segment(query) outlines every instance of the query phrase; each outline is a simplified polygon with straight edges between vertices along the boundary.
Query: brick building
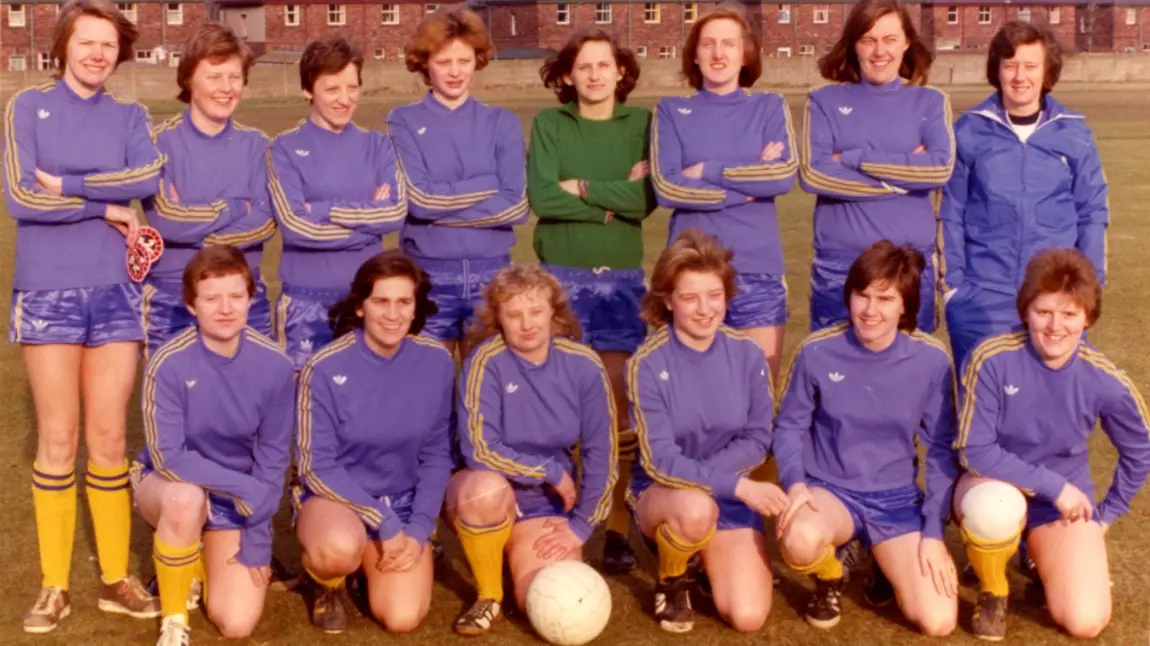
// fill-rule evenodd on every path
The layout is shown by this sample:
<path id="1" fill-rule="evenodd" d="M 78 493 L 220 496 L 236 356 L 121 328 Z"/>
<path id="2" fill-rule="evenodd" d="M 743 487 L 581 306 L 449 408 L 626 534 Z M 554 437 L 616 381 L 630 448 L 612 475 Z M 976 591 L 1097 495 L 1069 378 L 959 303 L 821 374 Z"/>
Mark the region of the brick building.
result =
<path id="1" fill-rule="evenodd" d="M 176 3 L 145 0 L 118 6 L 139 25 L 141 35 L 135 60 L 146 63 L 175 64 L 182 41 L 199 22 L 209 17 L 227 23 L 248 41 L 258 55 L 275 52 L 300 52 L 308 41 L 326 33 L 341 33 L 363 47 L 366 56 L 378 60 L 397 60 L 419 21 L 441 5 L 435 3 L 399 2 L 387 4 L 364 0 L 344 0 L 340 4 L 307 0 L 192 0 Z M 1050 26 L 1068 51 L 1150 52 L 1150 0 L 1119 0 L 1078 4 L 1051 2 L 1017 4 L 1009 0 L 952 0 L 948 3 L 911 1 L 907 5 L 924 40 L 938 52 L 983 50 L 1000 23 L 1018 18 Z M 528 0 L 470 0 L 473 7 L 486 19 L 498 50 L 559 48 L 578 27 L 594 23 L 614 28 L 624 42 L 643 57 L 676 58 L 682 55 L 682 43 L 696 18 L 714 6 L 714 2 L 593 2 L 547 3 Z M 842 1 L 826 3 L 800 1 L 787 4 L 750 2 L 745 5 L 763 42 L 765 56 L 815 56 L 827 51 L 840 32 L 852 2 Z M 52 28 L 60 0 L 4 1 L 0 8 L 0 69 L 16 70 L 48 67 Z"/>

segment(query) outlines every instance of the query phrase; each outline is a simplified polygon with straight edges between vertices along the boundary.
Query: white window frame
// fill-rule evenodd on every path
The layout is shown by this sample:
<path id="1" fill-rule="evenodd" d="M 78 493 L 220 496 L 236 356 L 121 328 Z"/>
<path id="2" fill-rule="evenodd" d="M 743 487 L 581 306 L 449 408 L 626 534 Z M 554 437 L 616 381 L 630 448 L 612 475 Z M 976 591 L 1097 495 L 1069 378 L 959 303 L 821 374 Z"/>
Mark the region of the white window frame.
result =
<path id="1" fill-rule="evenodd" d="M 184 25 L 184 18 L 183 3 L 165 3 L 165 19 L 167 25 Z"/>
<path id="2" fill-rule="evenodd" d="M 1030 6 L 1019 6 L 1018 9 L 1018 14 L 1017 19 L 1022 22 L 1026 22 L 1028 23 L 1032 21 L 1032 11 Z"/>
<path id="3" fill-rule="evenodd" d="M 182 55 L 181 52 L 173 52 L 169 54 L 167 59 L 169 67 L 178 67 Z"/>
<path id="4" fill-rule="evenodd" d="M 779 58 L 789 58 L 792 56 L 792 52 L 791 47 L 778 47 L 776 51 L 776 56 Z"/>
<path id="5" fill-rule="evenodd" d="M 958 7 L 954 5 L 951 5 L 946 7 L 947 17 L 947 25 L 957 25 L 960 21 L 960 12 Z"/>
<path id="6" fill-rule="evenodd" d="M 116 7 L 128 20 L 134 24 L 137 24 L 138 20 L 138 4 L 134 3 L 117 3 Z"/>
<path id="7" fill-rule="evenodd" d="M 611 3 L 596 3 L 594 7 L 594 20 L 595 24 L 611 24 L 613 21 L 613 8 Z"/>
<path id="8" fill-rule="evenodd" d="M 803 44 L 799 46 L 798 56 L 814 56 L 815 50 L 814 45 L 810 44 Z"/>
<path id="9" fill-rule="evenodd" d="M 1053 7 L 1049 9 L 1048 18 L 1048 24 L 1061 24 L 1061 7 Z"/>
<path id="10" fill-rule="evenodd" d="M 425 14 L 430 14 L 434 13 L 439 10 L 440 5 L 437 3 L 430 3 L 425 5 Z"/>
<path id="11" fill-rule="evenodd" d="M 298 27 L 301 23 L 301 5 L 297 4 L 288 4 L 284 6 L 284 24 L 288 27 Z"/>
<path id="12" fill-rule="evenodd" d="M 134 61 L 137 63 L 155 64 L 156 62 L 155 51 L 151 49 L 136 49 Z"/>
<path id="13" fill-rule="evenodd" d="M 516 17 L 513 13 L 510 17 L 510 36 L 514 37 L 518 37 L 517 22 Z"/>
<path id="14" fill-rule="evenodd" d="M 993 23 L 993 14 L 992 7 L 985 5 L 978 6 L 978 24 L 983 25 L 987 25 Z"/>
<path id="15" fill-rule="evenodd" d="M 777 24 L 791 24 L 791 19 L 792 5 L 788 4 L 779 4 L 777 7 Z"/>
<path id="16" fill-rule="evenodd" d="M 51 53 L 47 52 L 38 52 L 37 57 L 37 71 L 46 71 L 51 69 Z"/>
<path id="17" fill-rule="evenodd" d="M 689 2 L 683 4 L 683 23 L 693 23 L 697 21 L 698 15 L 698 2 Z"/>
<path id="18" fill-rule="evenodd" d="M 27 56 L 23 54 L 13 54 L 8 57 L 8 70 L 12 72 L 23 72 L 27 71 Z"/>
<path id="19" fill-rule="evenodd" d="M 829 24 L 829 18 L 830 8 L 829 4 L 822 4 L 820 5 L 814 5 L 813 10 L 813 24 Z"/>
<path id="20" fill-rule="evenodd" d="M 380 4 L 381 15 L 381 24 L 386 25 L 400 25 L 400 9 L 398 4 Z"/>
<path id="21" fill-rule="evenodd" d="M 326 10 L 326 24 L 329 26 L 345 26 L 347 23 L 347 6 L 343 4 L 328 4 Z M 332 19 L 334 15 L 335 20 Z"/>
<path id="22" fill-rule="evenodd" d="M 571 16 L 571 6 L 567 3 L 558 3 L 556 6 L 555 20 L 557 25 L 569 25 Z"/>
<path id="23" fill-rule="evenodd" d="M 635 46 L 635 54 L 637 58 L 643 58 L 643 59 L 647 58 L 647 48 L 645 45 Z"/>
<path id="24" fill-rule="evenodd" d="M 27 23 L 27 18 L 26 5 L 22 4 L 14 4 L 7 7 L 8 21 L 8 26 L 12 28 L 25 28 Z"/>
<path id="25" fill-rule="evenodd" d="M 661 3 L 645 3 L 643 7 L 644 23 L 649 24 L 657 24 L 661 22 Z"/>
<path id="26" fill-rule="evenodd" d="M 1133 26 L 1137 24 L 1137 8 L 1125 8 L 1125 26 Z"/>
<path id="27" fill-rule="evenodd" d="M 659 58 L 665 60 L 672 59 L 676 58 L 676 46 L 660 46 L 659 51 Z"/>
<path id="28" fill-rule="evenodd" d="M 377 61 L 385 60 L 386 54 L 386 49 L 383 47 L 374 48 L 373 55 L 373 59 Z"/>

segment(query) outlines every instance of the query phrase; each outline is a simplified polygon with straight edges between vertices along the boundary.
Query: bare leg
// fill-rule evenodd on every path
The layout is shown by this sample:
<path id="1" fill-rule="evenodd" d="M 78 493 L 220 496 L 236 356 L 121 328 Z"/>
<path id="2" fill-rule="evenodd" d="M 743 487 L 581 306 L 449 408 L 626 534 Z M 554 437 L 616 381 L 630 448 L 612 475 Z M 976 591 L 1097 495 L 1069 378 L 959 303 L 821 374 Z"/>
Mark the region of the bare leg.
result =
<path id="1" fill-rule="evenodd" d="M 703 563 L 711 584 L 714 603 L 721 616 L 736 630 L 742 632 L 755 632 L 763 626 L 771 609 L 773 589 L 773 575 L 770 568 L 765 539 L 761 532 L 748 528 L 719 531 L 702 552 Z"/>
<path id="2" fill-rule="evenodd" d="M 240 544 L 240 532 L 236 530 L 210 531 L 204 534 L 204 558 L 210 593 L 206 605 L 208 617 L 225 638 L 243 638 L 251 635 L 260 619 L 266 598 L 270 567 L 258 568 L 258 573 L 234 560 Z"/>
<path id="3" fill-rule="evenodd" d="M 873 546 L 872 551 L 879 566 L 893 586 L 899 606 L 907 620 L 914 624 L 927 636 L 942 637 L 950 634 L 956 626 L 958 608 L 957 597 L 951 598 L 938 592 L 929 573 L 923 573 L 918 558 L 921 533 L 915 532 L 888 540 Z"/>
<path id="4" fill-rule="evenodd" d="M 378 542 L 371 542 L 365 546 L 362 557 L 362 565 L 367 581 L 369 603 L 373 614 L 391 633 L 406 633 L 416 630 L 429 612 L 433 588 L 434 556 L 430 546 L 425 546 L 420 558 L 411 569 L 403 572 L 380 572 L 377 567 L 381 554 L 381 548 Z"/>
<path id="5" fill-rule="evenodd" d="M 1027 543 L 1046 592 L 1047 602 L 1052 618 L 1072 636 L 1083 639 L 1090 639 L 1098 636 L 1109 623 L 1112 607 L 1109 567 L 1105 540 L 1101 526 L 1095 522 L 1078 521 L 1065 526 L 1057 522 L 1034 528 L 1030 531 Z"/>

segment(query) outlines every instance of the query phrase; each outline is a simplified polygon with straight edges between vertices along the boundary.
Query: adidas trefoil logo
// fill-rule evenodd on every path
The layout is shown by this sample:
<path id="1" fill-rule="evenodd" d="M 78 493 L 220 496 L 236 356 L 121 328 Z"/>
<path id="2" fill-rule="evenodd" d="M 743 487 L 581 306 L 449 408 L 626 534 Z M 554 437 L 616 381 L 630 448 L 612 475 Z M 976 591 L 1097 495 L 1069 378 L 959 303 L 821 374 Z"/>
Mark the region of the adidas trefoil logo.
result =
<path id="1" fill-rule="evenodd" d="M 334 383 L 341 386 L 347 382 L 347 375 L 336 375 L 332 378 Z"/>
<path id="2" fill-rule="evenodd" d="M 305 339 L 300 342 L 300 349 L 306 352 L 311 352 L 313 348 L 313 342 L 309 339 Z"/>
<path id="3" fill-rule="evenodd" d="M 423 135 L 427 131 L 427 127 L 421 127 L 416 131 L 418 135 Z"/>
<path id="4" fill-rule="evenodd" d="M 832 372 L 827 376 L 834 382 L 839 382 L 843 381 L 846 377 L 842 373 L 836 372 Z"/>
<path id="5" fill-rule="evenodd" d="M 683 115 L 689 115 L 692 113 L 692 109 L 688 108 L 678 108 L 678 112 Z"/>
<path id="6" fill-rule="evenodd" d="M 839 106 L 838 110 L 842 115 L 846 116 L 850 115 L 853 111 L 853 107 L 847 106 Z"/>
<path id="7" fill-rule="evenodd" d="M 37 113 L 38 118 L 42 120 L 48 118 L 51 114 L 47 109 L 40 108 Z"/>
<path id="8" fill-rule="evenodd" d="M 194 388 L 196 384 L 197 383 L 195 379 L 185 380 L 186 387 L 189 389 Z"/>
<path id="9" fill-rule="evenodd" d="M 45 329 L 48 325 L 47 321 L 41 319 L 37 319 L 32 322 L 33 327 L 37 330 L 41 330 Z"/>
<path id="10" fill-rule="evenodd" d="M 670 376 L 667 370 L 664 370 L 659 373 L 658 378 L 663 381 L 669 381 Z"/>
<path id="11" fill-rule="evenodd" d="M 508 383 L 505 389 L 508 394 L 513 394 L 520 388 L 514 383 Z"/>
<path id="12" fill-rule="evenodd" d="M 1012 396 L 1018 393 L 1020 389 L 1012 384 L 1005 386 L 1004 391 L 1007 396 Z"/>
<path id="13" fill-rule="evenodd" d="M 305 157 L 309 156 L 310 152 L 309 150 L 300 149 L 296 149 L 295 152 L 296 155 L 301 157 Z"/>

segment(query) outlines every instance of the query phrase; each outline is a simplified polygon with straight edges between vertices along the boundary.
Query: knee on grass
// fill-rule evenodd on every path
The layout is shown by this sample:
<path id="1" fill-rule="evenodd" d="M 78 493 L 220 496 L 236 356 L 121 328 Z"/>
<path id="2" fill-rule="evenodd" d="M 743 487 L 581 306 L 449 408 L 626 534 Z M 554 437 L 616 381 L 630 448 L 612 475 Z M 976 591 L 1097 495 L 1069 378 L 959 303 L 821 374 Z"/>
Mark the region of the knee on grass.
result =
<path id="1" fill-rule="evenodd" d="M 212 605 L 209 609 L 209 618 L 223 637 L 231 639 L 241 639 L 249 637 L 254 631 L 259 622 L 260 614 L 225 606 L 221 605 Z"/>
<path id="2" fill-rule="evenodd" d="M 372 614 L 384 627 L 389 633 L 408 633 L 416 630 L 428 614 L 429 608 L 426 604 L 418 603 L 396 603 L 393 598 L 386 604 L 372 600 L 371 605 Z"/>
<path id="3" fill-rule="evenodd" d="M 1077 603 L 1069 604 L 1062 608 L 1052 604 L 1050 608 L 1052 618 L 1059 625 L 1071 636 L 1081 639 L 1092 639 L 1100 635 L 1109 623 L 1111 614 L 1109 604 L 1094 602 L 1092 603 L 1080 598 Z"/>

